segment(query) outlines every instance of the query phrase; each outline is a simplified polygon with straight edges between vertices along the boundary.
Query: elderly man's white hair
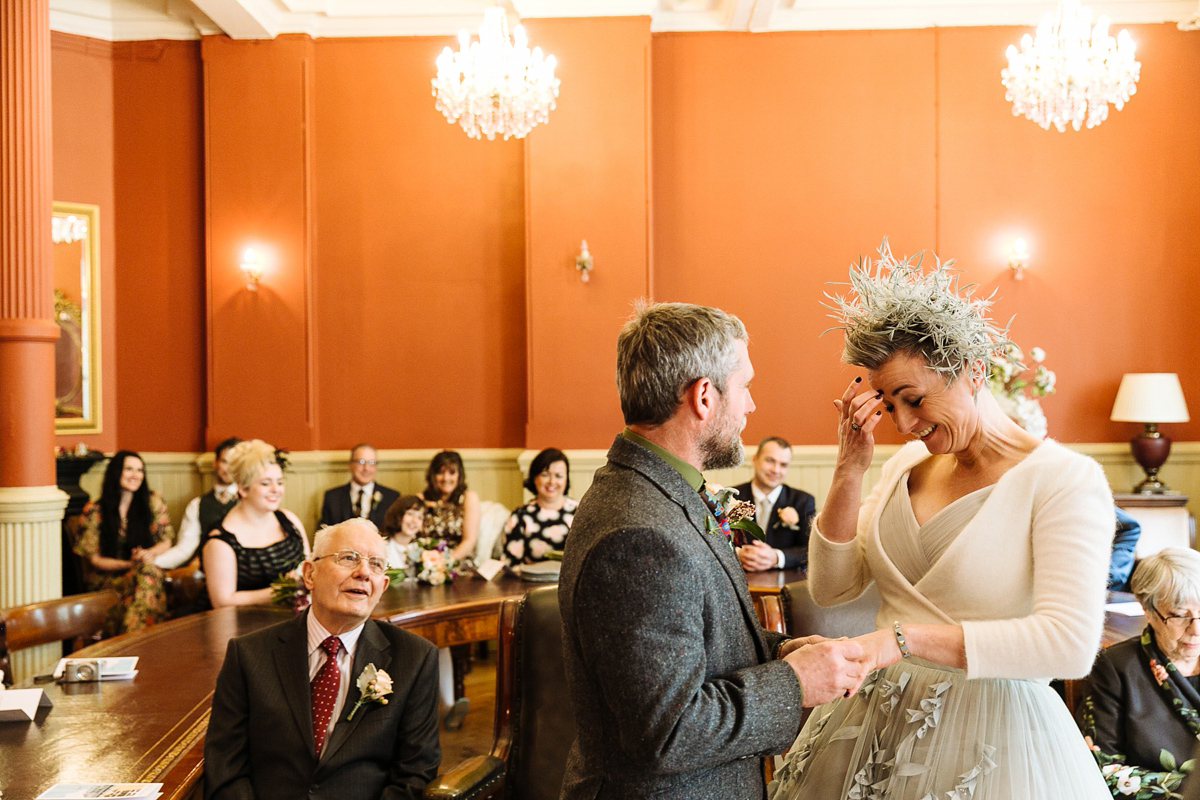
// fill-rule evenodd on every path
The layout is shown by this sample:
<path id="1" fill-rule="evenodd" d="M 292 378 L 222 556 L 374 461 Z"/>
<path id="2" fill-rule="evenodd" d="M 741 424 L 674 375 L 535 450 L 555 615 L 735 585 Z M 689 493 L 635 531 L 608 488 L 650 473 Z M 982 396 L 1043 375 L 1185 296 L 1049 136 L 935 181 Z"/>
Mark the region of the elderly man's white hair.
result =
<path id="1" fill-rule="evenodd" d="M 1185 548 L 1167 548 L 1141 561 L 1131 577 L 1131 590 L 1147 612 L 1200 605 L 1200 552 Z"/>
<path id="2" fill-rule="evenodd" d="M 362 526 L 378 536 L 379 532 L 377 526 L 367 518 L 352 518 L 340 523 L 319 529 L 314 536 L 312 551 L 312 559 L 329 554 L 329 541 L 336 533 L 350 526 Z"/>

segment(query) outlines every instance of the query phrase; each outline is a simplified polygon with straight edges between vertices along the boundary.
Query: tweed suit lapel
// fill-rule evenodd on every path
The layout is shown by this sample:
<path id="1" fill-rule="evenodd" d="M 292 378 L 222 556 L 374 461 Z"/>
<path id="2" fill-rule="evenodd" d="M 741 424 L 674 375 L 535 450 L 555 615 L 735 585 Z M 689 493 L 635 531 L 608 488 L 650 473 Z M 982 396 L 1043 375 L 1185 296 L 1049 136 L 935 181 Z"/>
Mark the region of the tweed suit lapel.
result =
<path id="1" fill-rule="evenodd" d="M 281 629 L 273 655 L 285 699 L 294 716 L 297 726 L 311 753 L 315 756 L 315 744 L 312 725 L 311 688 L 308 674 L 307 611 Z"/>
<path id="2" fill-rule="evenodd" d="M 390 646 L 386 638 L 378 629 L 378 623 L 368 619 L 359 638 L 350 672 L 350 685 L 342 711 L 332 731 L 324 749 L 319 763 L 323 763 L 340 749 L 362 720 L 377 704 L 368 704 L 359 709 L 352 720 L 346 720 L 362 694 L 356 685 L 359 676 L 368 664 L 374 664 L 378 670 L 389 670 L 391 666 L 391 658 Z"/>
<path id="3" fill-rule="evenodd" d="M 682 508 L 697 534 L 714 555 L 728 576 L 738 598 L 745 622 L 753 630 L 760 661 L 770 660 L 770 655 L 747 584 L 744 572 L 736 555 L 723 535 L 708 532 L 708 523 L 711 513 L 697 491 L 691 488 L 679 473 L 654 454 L 626 438 L 618 436 L 609 454 L 610 460 L 639 472 L 662 490 L 665 496 Z"/>

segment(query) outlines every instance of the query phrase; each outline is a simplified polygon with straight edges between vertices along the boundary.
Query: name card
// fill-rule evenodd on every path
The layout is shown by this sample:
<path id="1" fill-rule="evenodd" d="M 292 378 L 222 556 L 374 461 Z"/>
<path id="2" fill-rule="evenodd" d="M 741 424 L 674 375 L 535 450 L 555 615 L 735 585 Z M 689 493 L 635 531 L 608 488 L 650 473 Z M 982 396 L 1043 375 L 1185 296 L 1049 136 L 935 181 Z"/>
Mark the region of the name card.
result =
<path id="1" fill-rule="evenodd" d="M 486 580 L 490 581 L 499 573 L 504 569 L 505 565 L 503 561 L 496 559 L 488 559 L 481 564 L 477 566 L 475 571 Z"/>
<path id="2" fill-rule="evenodd" d="M 25 722 L 32 721 L 39 707 L 51 707 L 52 703 L 50 699 L 42 689 L 9 689 L 0 692 L 0 722 Z"/>

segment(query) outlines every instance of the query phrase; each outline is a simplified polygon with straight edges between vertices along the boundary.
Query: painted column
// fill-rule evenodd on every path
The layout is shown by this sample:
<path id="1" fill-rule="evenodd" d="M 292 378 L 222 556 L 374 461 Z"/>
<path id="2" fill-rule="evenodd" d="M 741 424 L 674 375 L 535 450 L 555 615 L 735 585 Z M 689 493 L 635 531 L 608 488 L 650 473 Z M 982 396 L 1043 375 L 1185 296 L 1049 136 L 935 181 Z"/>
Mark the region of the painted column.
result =
<path id="1" fill-rule="evenodd" d="M 50 36 L 48 0 L 0 0 L 0 188 L 0 350 L 0 608 L 61 596 L 61 524 L 67 497 L 55 486 L 54 437 L 54 345 L 60 333 L 53 319 L 51 240 L 51 153 Z M 53 658 L 58 647 L 51 645 L 14 654 L 14 669 L 19 681 L 38 671 Z"/>

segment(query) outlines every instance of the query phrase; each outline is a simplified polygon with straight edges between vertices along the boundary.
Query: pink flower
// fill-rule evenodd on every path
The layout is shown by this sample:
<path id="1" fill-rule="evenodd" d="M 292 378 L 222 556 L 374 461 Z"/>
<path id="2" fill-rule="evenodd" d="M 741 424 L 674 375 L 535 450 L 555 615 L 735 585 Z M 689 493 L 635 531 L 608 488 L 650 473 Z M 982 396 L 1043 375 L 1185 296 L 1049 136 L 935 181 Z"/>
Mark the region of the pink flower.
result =
<path id="1" fill-rule="evenodd" d="M 1165 685 L 1168 681 L 1168 673 L 1166 669 L 1155 660 L 1150 660 L 1150 667 L 1156 681 L 1160 684 Z"/>

